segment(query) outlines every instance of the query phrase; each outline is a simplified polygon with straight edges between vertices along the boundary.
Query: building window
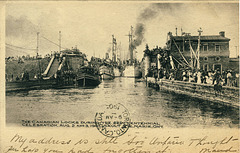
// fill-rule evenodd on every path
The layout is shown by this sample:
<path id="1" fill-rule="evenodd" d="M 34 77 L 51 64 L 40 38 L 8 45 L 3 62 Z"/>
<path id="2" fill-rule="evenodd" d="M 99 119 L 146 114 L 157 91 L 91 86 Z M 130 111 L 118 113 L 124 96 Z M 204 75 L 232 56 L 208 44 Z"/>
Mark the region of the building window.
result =
<path id="1" fill-rule="evenodd" d="M 208 57 L 204 57 L 204 61 L 208 61 Z"/>
<path id="2" fill-rule="evenodd" d="M 203 69 L 204 71 L 208 71 L 209 67 L 208 64 L 204 64 Z"/>
<path id="3" fill-rule="evenodd" d="M 202 47 L 202 51 L 208 51 L 208 45 L 203 45 Z"/>
<path id="4" fill-rule="evenodd" d="M 215 47 L 215 51 L 219 52 L 220 50 L 220 45 L 216 45 Z"/>
<path id="5" fill-rule="evenodd" d="M 217 61 L 220 61 L 221 58 L 219 57 L 215 57 L 216 62 Z"/>

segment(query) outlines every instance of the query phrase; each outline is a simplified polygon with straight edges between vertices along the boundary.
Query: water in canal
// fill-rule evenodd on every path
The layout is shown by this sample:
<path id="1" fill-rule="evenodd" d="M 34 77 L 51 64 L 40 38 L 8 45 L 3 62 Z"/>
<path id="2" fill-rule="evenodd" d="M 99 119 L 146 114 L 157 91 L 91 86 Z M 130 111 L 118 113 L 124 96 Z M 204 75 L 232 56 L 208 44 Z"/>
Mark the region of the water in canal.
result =
<path id="1" fill-rule="evenodd" d="M 131 121 L 136 122 L 144 121 L 149 122 L 158 122 L 165 128 L 182 128 L 186 127 L 201 128 L 223 127 L 238 128 L 239 119 L 238 110 L 233 108 L 209 102 L 191 98 L 186 96 L 169 93 L 158 91 L 152 88 L 147 88 L 144 82 L 140 82 L 132 78 L 116 78 L 113 80 L 104 80 L 98 87 L 90 89 L 79 88 L 63 89 L 35 90 L 23 92 L 6 94 L 6 120 L 7 126 L 21 126 L 22 120 L 63 121 L 94 121 L 95 114 L 100 111 L 103 105 L 120 103 L 126 107 L 130 114 Z"/>

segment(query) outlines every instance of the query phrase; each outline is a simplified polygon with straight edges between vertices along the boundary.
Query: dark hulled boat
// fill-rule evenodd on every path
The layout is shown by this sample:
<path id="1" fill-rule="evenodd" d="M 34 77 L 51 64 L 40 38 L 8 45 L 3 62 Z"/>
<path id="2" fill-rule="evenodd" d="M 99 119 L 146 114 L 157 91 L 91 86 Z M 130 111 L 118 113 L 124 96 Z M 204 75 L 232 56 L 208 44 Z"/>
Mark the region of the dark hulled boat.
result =
<path id="1" fill-rule="evenodd" d="M 39 75 L 38 79 L 29 78 L 29 77 L 28 73 L 24 74 L 22 78 L 17 81 L 6 82 L 6 92 L 14 92 L 32 90 L 58 88 L 65 88 L 75 86 L 75 76 L 77 72 L 79 66 L 83 66 L 84 65 L 84 61 L 86 61 L 86 55 L 81 52 L 77 49 L 73 49 L 71 50 L 67 49 L 60 52 L 61 53 L 56 53 L 52 55 L 51 59 L 44 73 Z"/>
<path id="2" fill-rule="evenodd" d="M 24 91 L 30 90 L 41 89 L 46 89 L 56 87 L 57 83 L 56 84 L 56 79 L 49 79 L 47 80 L 34 80 L 22 81 L 6 82 L 6 92 Z"/>
<path id="3" fill-rule="evenodd" d="M 79 70 L 77 74 L 76 81 L 77 79 L 78 86 L 85 87 L 92 87 L 97 86 L 101 83 L 99 74 L 96 70 L 95 71 L 93 67 L 87 66 L 82 66 Z"/>

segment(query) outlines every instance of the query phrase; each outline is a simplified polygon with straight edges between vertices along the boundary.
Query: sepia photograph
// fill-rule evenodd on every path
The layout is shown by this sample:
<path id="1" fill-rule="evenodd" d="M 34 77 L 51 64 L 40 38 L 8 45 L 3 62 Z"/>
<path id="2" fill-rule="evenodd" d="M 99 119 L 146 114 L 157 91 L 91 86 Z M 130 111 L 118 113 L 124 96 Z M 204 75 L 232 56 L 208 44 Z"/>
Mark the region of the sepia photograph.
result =
<path id="1" fill-rule="evenodd" d="M 145 2 L 141 1 L 129 2 L 116 1 L 98 2 L 89 1 L 83 2 L 10 2 L 4 3 L 3 23 L 4 31 L 1 42 L 5 49 L 1 49 L 5 70 L 2 75 L 4 82 L 4 104 L 2 108 L 4 115 L 4 128 L 11 129 L 6 141 L 2 147 L 4 153 L 20 152 L 91 153 L 99 152 L 108 153 L 186 153 L 239 152 L 239 16 L 239 3 L 234 1 L 230 2 Z M 28 131 L 32 132 L 36 131 L 55 130 L 65 132 L 80 130 L 79 134 L 91 135 L 91 138 L 79 141 L 69 140 L 74 136 L 56 137 L 52 136 L 50 131 L 47 135 L 39 134 L 43 137 L 31 139 L 32 134 L 27 135 Z M 195 131 L 204 131 L 201 138 L 186 133 Z M 91 148 L 76 147 L 78 144 L 88 144 Z M 176 135 L 172 135 L 168 130 L 178 131 Z M 208 135 L 208 130 L 215 130 L 218 134 L 212 133 Z M 104 147 L 97 147 L 96 143 L 110 146 Z M 181 140 L 181 136 L 187 134 L 187 139 Z M 137 134 L 142 135 L 137 142 Z M 51 148 L 43 148 L 48 144 Z M 96 142 L 91 145 L 90 140 Z M 18 129 L 25 131 L 21 133 Z M 146 133 L 150 133 L 148 138 Z"/>

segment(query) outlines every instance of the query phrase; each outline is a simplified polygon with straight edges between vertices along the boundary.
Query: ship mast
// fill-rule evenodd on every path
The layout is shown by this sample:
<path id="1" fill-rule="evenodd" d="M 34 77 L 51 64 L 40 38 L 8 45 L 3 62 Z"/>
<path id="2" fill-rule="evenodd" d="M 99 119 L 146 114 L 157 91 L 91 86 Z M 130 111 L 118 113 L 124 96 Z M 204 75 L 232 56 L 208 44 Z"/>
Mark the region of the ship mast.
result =
<path id="1" fill-rule="evenodd" d="M 122 56 L 121 49 L 121 41 L 117 47 L 118 53 L 118 57 L 120 63 L 121 61 Z"/>
<path id="2" fill-rule="evenodd" d="M 116 37 L 115 39 L 113 34 L 112 37 L 112 60 L 114 63 L 118 60 L 115 59 L 117 58 L 116 47 L 117 46 Z"/>
<path id="3" fill-rule="evenodd" d="M 129 33 L 127 36 L 129 37 L 129 47 L 130 59 L 131 64 L 133 61 L 133 46 L 132 42 L 133 34 L 133 28 L 132 25 Z"/>
<path id="4" fill-rule="evenodd" d="M 37 56 L 36 57 L 38 62 L 39 70 L 39 78 L 41 75 L 41 70 L 39 58 L 38 55 L 39 57 L 39 32 L 37 32 L 37 48 L 36 46 Z"/>
<path id="5" fill-rule="evenodd" d="M 200 40 L 201 34 L 203 31 L 201 28 L 201 26 L 199 30 L 198 29 L 199 34 L 198 41 L 197 56 L 197 70 L 201 69 L 200 68 Z"/>
<path id="6" fill-rule="evenodd" d="M 61 31 L 59 31 L 59 53 L 61 50 Z"/>
<path id="7" fill-rule="evenodd" d="M 38 57 L 39 46 L 38 48 L 39 44 L 39 32 L 37 32 L 37 48 L 36 46 L 37 55 Z"/>

